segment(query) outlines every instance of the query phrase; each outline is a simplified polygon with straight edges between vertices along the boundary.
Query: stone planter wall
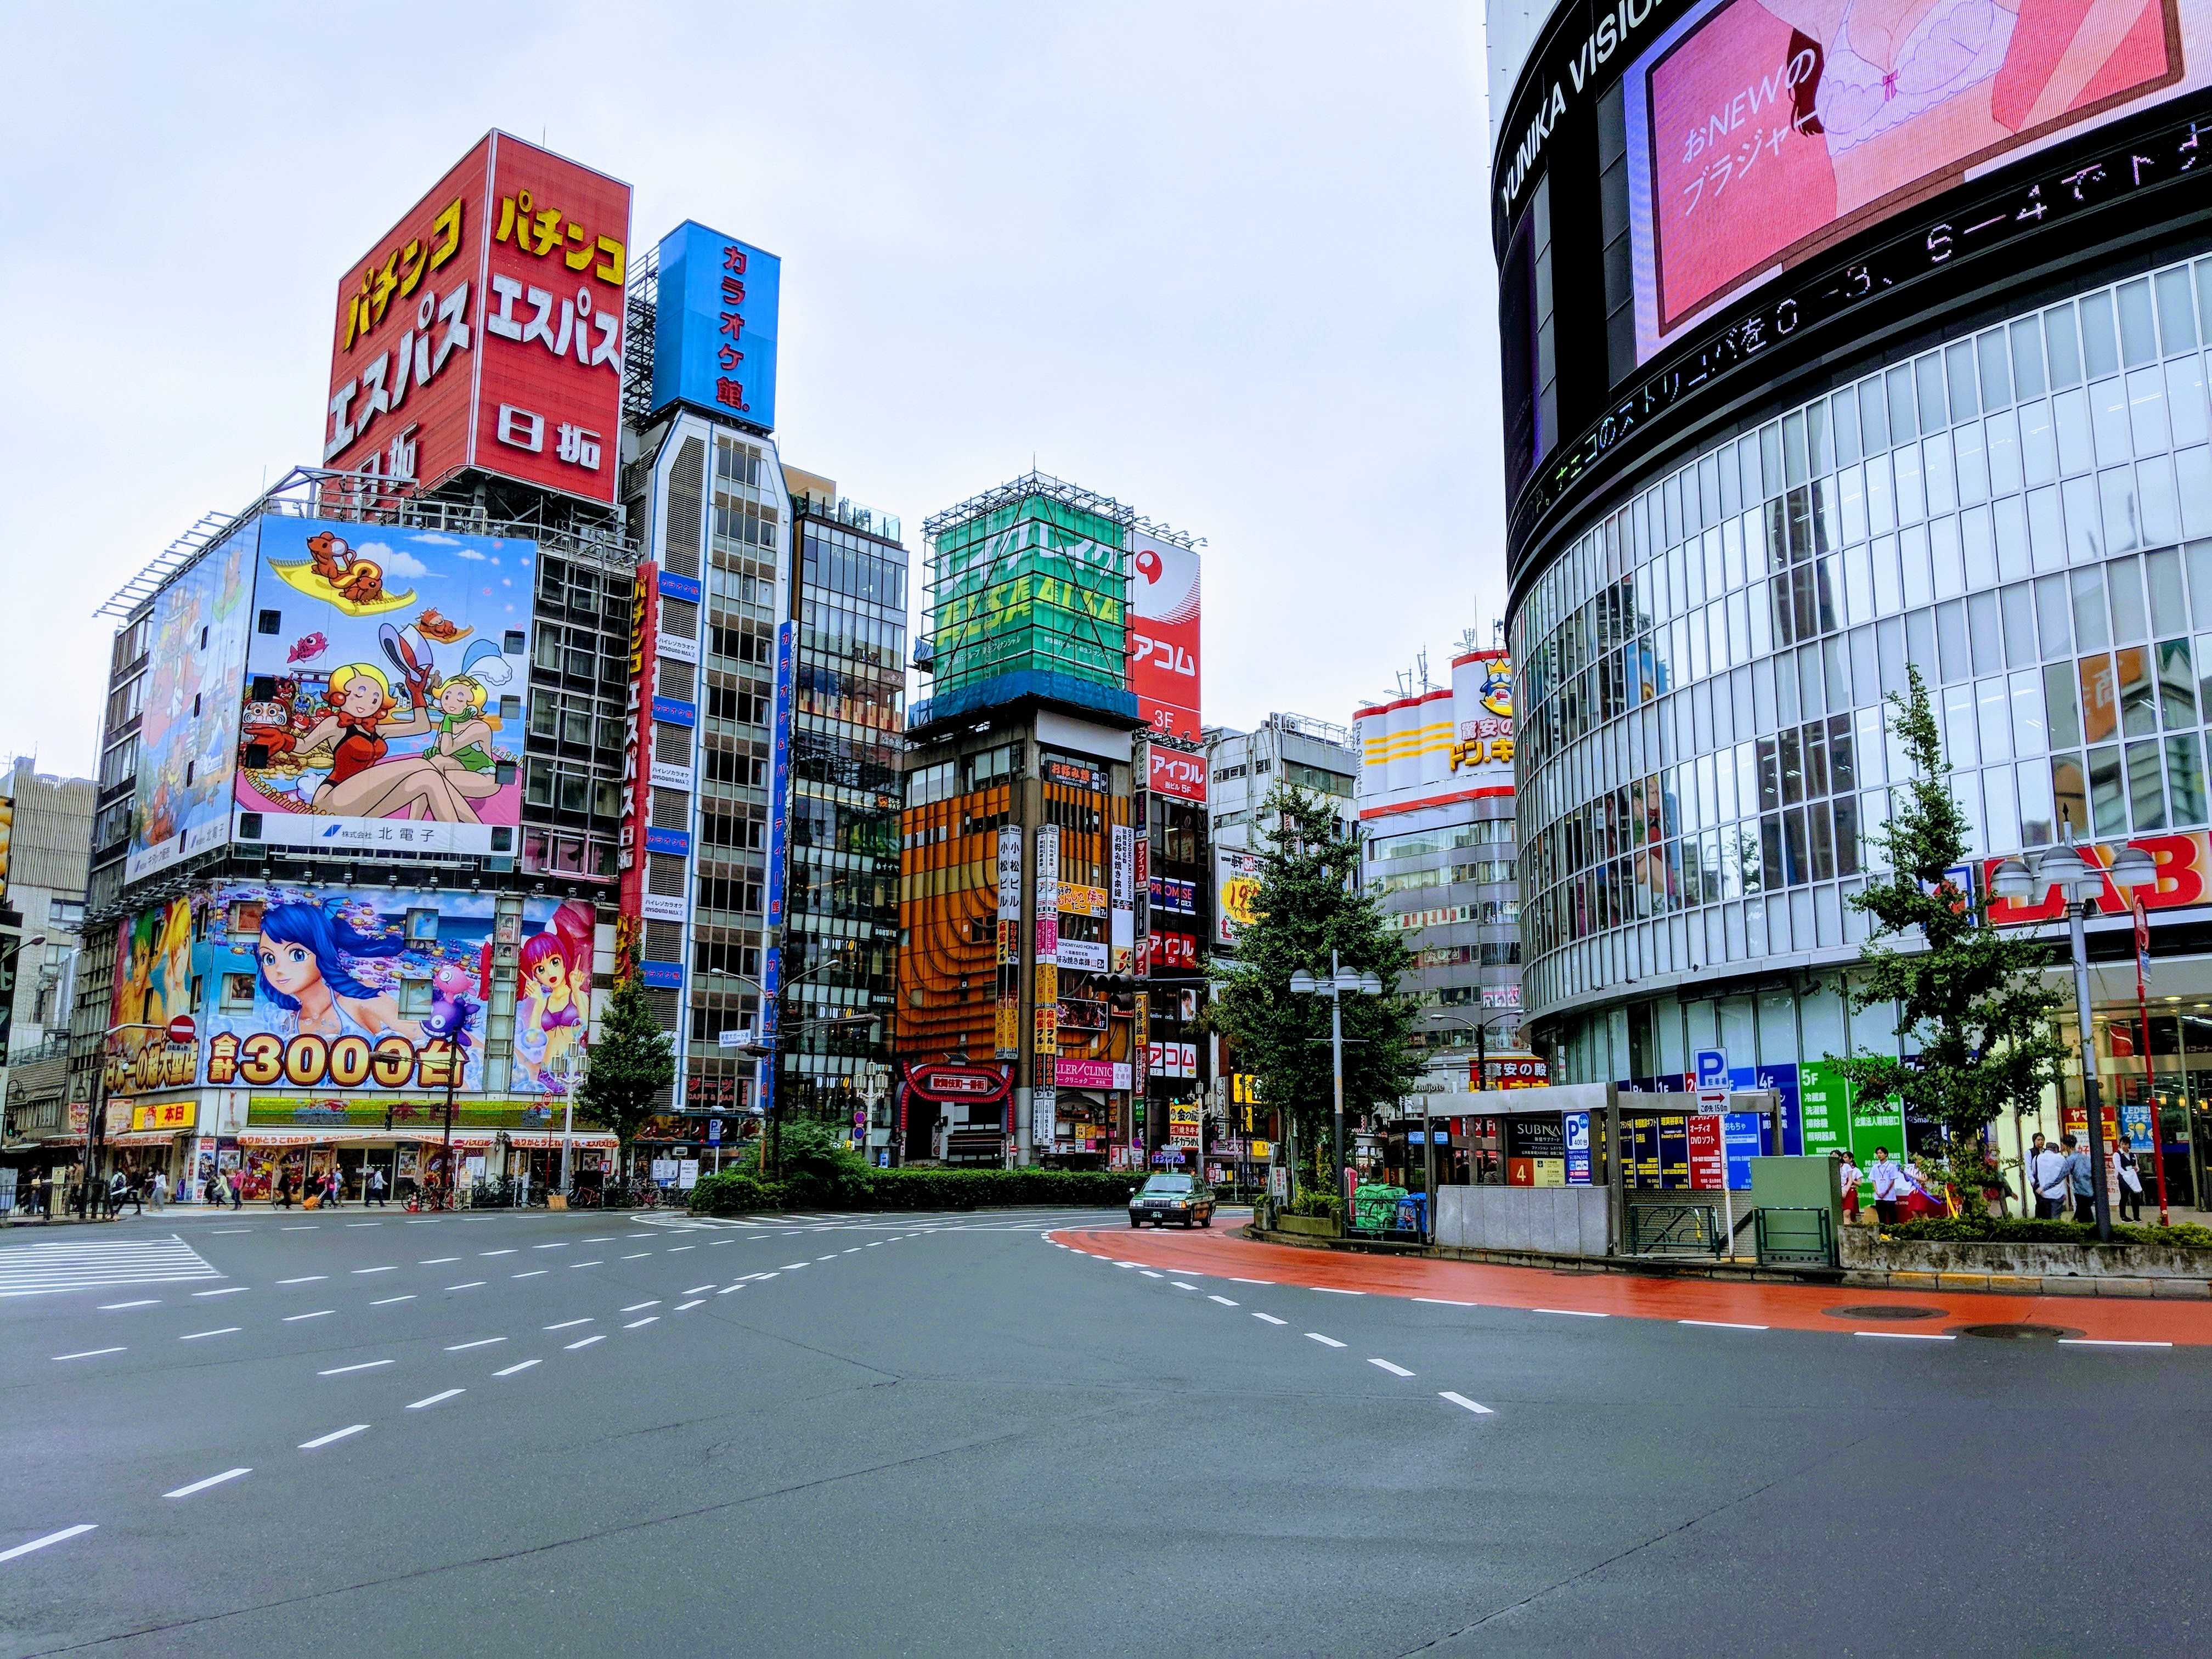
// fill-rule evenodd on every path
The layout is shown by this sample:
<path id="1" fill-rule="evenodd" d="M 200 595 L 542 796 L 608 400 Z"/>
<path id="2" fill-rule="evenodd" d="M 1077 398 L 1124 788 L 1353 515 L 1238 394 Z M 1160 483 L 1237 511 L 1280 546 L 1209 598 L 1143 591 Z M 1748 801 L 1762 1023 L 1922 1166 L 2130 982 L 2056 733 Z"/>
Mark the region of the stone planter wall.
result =
<path id="1" fill-rule="evenodd" d="M 1341 1227 L 1334 1218 L 1301 1216 L 1279 1212 L 1275 1218 L 1275 1230 L 1283 1233 L 1316 1237 L 1334 1239 L 1341 1237 Z"/>
<path id="2" fill-rule="evenodd" d="M 2021 1294 L 2212 1298 L 2212 1251 L 2166 1246 L 1881 1241 L 1870 1227 L 1846 1226 L 1839 1239 L 1839 1257 L 1848 1283 L 1902 1289 L 1974 1290 Z"/>

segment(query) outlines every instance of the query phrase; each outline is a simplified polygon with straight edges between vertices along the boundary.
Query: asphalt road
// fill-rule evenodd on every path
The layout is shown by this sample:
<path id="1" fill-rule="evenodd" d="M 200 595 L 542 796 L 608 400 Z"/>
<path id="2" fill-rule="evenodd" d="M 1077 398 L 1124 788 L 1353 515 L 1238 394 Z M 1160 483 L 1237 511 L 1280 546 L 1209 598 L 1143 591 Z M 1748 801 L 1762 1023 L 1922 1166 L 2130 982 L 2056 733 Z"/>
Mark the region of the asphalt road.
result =
<path id="1" fill-rule="evenodd" d="M 0 1653 L 264 1654 L 1284 1655 L 1607 1654 L 1680 1650 L 1852 1654 L 2212 1650 L 2212 1588 L 2203 1573 L 2212 1352 L 1728 1328 L 1355 1295 L 1117 1265 L 1095 1216 L 845 1217 L 753 1227 L 571 1216 L 406 1218 L 400 1212 L 202 1218 L 0 1237 L 0 1283 L 70 1282 L 52 1294 L 0 1295 Z M 96 1243 L 184 1243 L 103 1267 Z"/>

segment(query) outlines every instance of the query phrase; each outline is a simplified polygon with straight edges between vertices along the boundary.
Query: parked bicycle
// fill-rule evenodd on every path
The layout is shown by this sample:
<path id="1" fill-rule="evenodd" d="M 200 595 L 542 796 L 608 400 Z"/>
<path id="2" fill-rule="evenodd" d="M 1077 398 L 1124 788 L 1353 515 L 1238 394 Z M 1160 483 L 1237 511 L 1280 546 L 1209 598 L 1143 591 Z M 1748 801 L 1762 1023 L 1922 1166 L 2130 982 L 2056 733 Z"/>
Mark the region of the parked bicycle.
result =
<path id="1" fill-rule="evenodd" d="M 427 1209 L 435 1211 L 451 1211 L 456 1207 L 453 1196 L 450 1190 L 441 1186 L 418 1188 L 407 1196 L 404 1205 L 408 1212 L 416 1212 Z"/>

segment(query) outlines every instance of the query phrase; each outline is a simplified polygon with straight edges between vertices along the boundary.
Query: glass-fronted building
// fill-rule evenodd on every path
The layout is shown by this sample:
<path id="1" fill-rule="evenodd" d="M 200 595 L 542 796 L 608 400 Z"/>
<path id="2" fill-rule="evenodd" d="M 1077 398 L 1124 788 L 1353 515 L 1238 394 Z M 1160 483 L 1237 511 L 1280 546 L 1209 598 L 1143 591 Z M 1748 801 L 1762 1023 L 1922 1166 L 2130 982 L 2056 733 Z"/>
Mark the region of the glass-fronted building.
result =
<path id="1" fill-rule="evenodd" d="M 1575 76 L 1588 30 L 1566 7 L 1516 44 L 1496 143 L 1504 331 L 1510 643 L 1522 679 L 1517 801 L 1524 988 L 1529 1034 L 1564 1079 L 1681 1090 L 1708 1049 L 1735 1085 L 1780 1091 L 1786 1151 L 1923 1143 L 1936 1132 L 1846 1095 L 1829 1056 L 1898 1049 L 1890 1012 L 1850 1011 L 1847 981 L 1867 929 L 1849 901 L 1879 866 L 1878 833 L 1907 776 L 1884 709 L 1916 666 L 1930 689 L 1983 892 L 1990 860 L 2075 836 L 2105 861 L 2131 842 L 2166 866 L 2149 915 L 2151 1039 L 2171 1177 L 2189 1184 L 2197 1095 L 2182 1025 L 2212 1000 L 2203 929 L 2208 815 L 2204 725 L 2212 702 L 2212 414 L 2206 396 L 2212 281 L 2193 163 L 2205 98 L 2194 67 L 2161 81 L 2123 53 L 2100 71 L 2139 90 L 2069 105 L 2021 133 L 2049 141 L 2008 162 L 2008 139 L 1947 171 L 1935 130 L 1891 197 L 1850 212 L 1846 111 L 1810 82 L 1798 118 L 1767 135 L 1771 177 L 1732 196 L 1729 217 L 1695 216 L 1695 192 L 1729 182 L 1702 162 L 1680 177 L 1670 76 L 1704 51 L 1698 28 L 1729 0 L 1695 0 L 1627 26 L 1610 63 Z M 2127 894 L 2111 889 L 2090 931 L 2098 981 L 2095 1052 L 2124 1114 L 2146 1094 Z M 2057 1133 L 2080 1094 L 2062 1086 L 2039 1126 Z M 2200 18 L 2175 52 L 2191 66 L 2203 56 Z M 2032 925 L 2045 914 L 1998 904 L 1997 925 Z M 2034 1119 L 1997 1131 L 2007 1157 Z M 1960 96 L 2007 96 L 1978 75 Z"/>

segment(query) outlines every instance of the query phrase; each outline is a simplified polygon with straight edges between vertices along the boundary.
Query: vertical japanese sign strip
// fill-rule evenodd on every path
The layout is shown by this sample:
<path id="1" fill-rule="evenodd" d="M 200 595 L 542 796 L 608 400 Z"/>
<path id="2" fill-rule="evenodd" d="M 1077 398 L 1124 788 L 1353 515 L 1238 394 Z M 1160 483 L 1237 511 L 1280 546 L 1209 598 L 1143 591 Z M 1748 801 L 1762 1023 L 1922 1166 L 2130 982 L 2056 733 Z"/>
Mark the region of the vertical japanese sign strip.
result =
<path id="1" fill-rule="evenodd" d="M 1019 826 L 1006 826 L 999 831 L 997 873 L 998 888 L 994 1058 L 1004 1060 L 1018 1059 L 1019 1031 L 1020 902 L 1023 866 L 1023 831 Z"/>
<path id="2" fill-rule="evenodd" d="M 1032 1135 L 1039 1144 L 1052 1142 L 1056 1115 L 1056 1072 L 1059 1051 L 1057 1015 L 1057 982 L 1058 917 L 1060 900 L 1058 827 L 1045 823 L 1036 830 L 1035 924 L 1033 971 L 1034 1031 L 1032 1068 Z"/>
<path id="3" fill-rule="evenodd" d="M 781 932 L 785 916 L 790 736 L 796 624 L 787 620 L 779 625 L 773 714 L 771 774 L 767 866 L 766 945 L 763 951 L 760 1028 L 761 1040 L 775 1050 L 781 980 Z M 771 1052 L 758 1091 L 760 1105 L 771 1109 L 775 1098 L 776 1056 Z"/>
<path id="4" fill-rule="evenodd" d="M 1117 824 L 1111 827 L 1110 970 L 1115 975 L 1127 975 L 1131 971 L 1133 934 L 1134 904 L 1135 832 L 1131 825 Z"/>

